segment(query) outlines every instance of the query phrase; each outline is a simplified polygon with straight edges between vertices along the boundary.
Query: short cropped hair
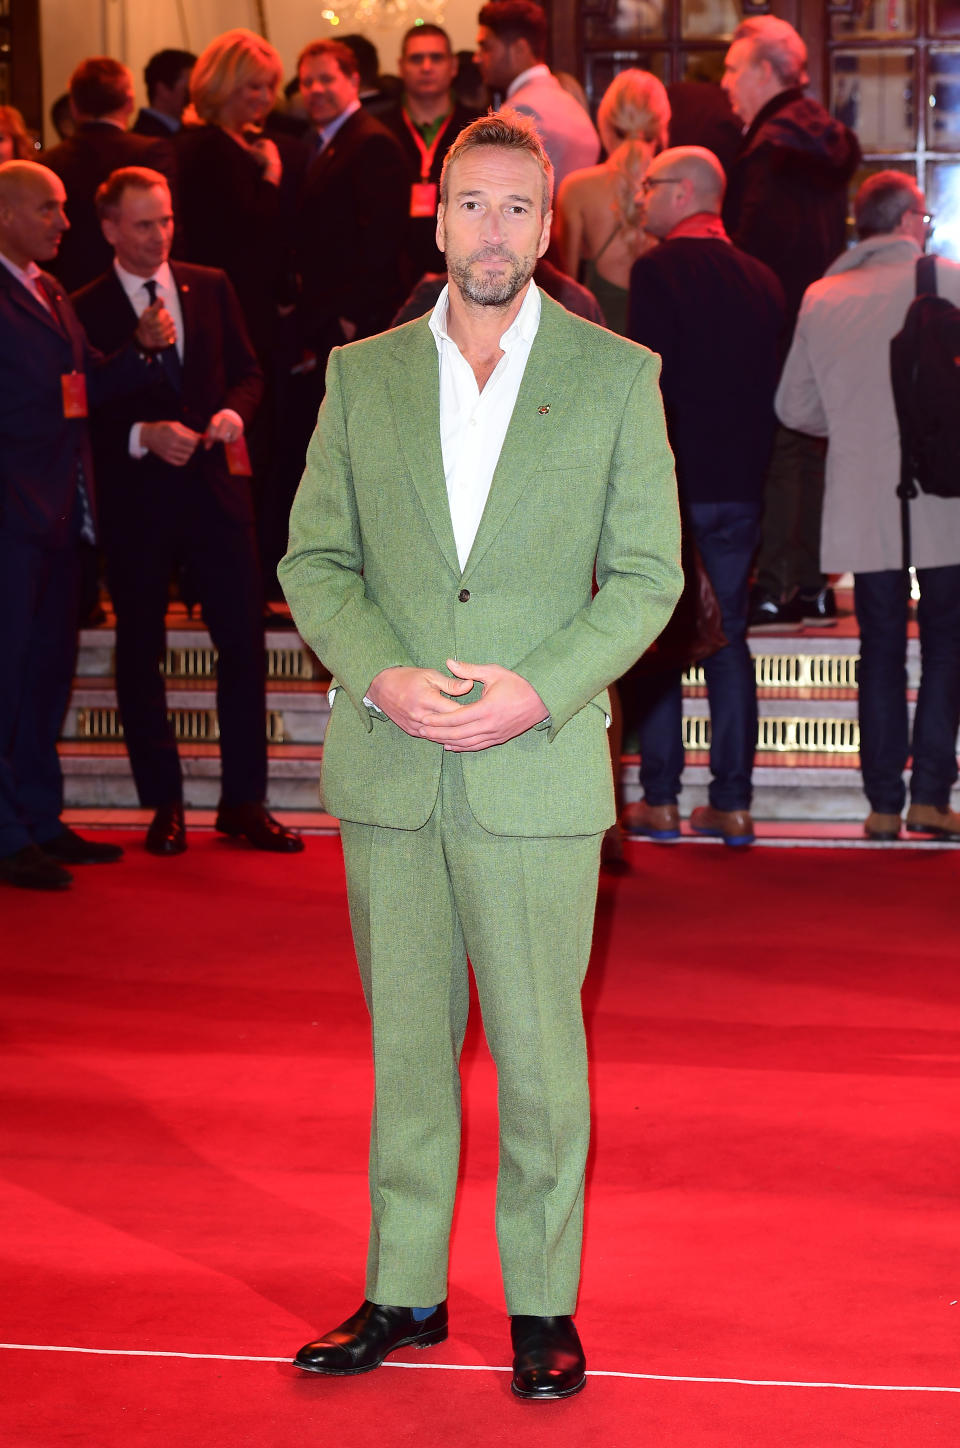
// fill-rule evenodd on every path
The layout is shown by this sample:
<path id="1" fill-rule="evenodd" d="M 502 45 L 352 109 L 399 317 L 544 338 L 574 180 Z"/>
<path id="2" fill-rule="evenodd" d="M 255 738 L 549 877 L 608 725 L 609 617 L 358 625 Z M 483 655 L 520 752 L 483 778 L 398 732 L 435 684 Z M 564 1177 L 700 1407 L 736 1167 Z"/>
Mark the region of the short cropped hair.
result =
<path id="1" fill-rule="evenodd" d="M 854 218 L 858 238 L 864 240 L 875 235 L 885 235 L 895 230 L 904 215 L 917 203 L 920 193 L 915 181 L 905 173 L 890 169 L 873 174 L 860 185 L 854 200 Z"/>
<path id="2" fill-rule="evenodd" d="M 169 183 L 167 177 L 157 171 L 144 167 L 131 166 L 115 169 L 104 182 L 100 185 L 95 194 L 95 205 L 98 218 L 101 222 L 106 218 L 113 219 L 117 216 L 123 196 L 127 190 L 149 191 L 159 186 L 169 191 Z"/>
<path id="3" fill-rule="evenodd" d="M 491 146 L 527 152 L 537 162 L 542 174 L 542 193 L 541 216 L 545 216 L 551 207 L 554 184 L 554 174 L 552 165 L 532 119 L 504 106 L 499 112 L 492 112 L 472 122 L 461 131 L 448 151 L 443 163 L 440 181 L 441 200 L 445 207 L 448 200 L 450 166 L 468 152 L 480 147 Z"/>
<path id="4" fill-rule="evenodd" d="M 807 85 L 809 79 L 807 71 L 807 47 L 795 28 L 786 21 L 770 15 L 748 17 L 734 30 L 731 43 L 741 40 L 749 40 L 752 44 L 752 61 L 756 64 L 764 60 L 768 62 L 784 88 Z"/>
<path id="5" fill-rule="evenodd" d="M 452 43 L 449 35 L 441 26 L 431 23 L 423 23 L 409 28 L 404 34 L 401 44 L 401 58 L 405 55 L 407 45 L 412 40 L 422 36 L 432 37 L 443 40 L 448 54 L 452 55 Z"/>
<path id="6" fill-rule="evenodd" d="M 598 126 L 611 129 L 618 140 L 639 139 L 656 144 L 659 150 L 667 147 L 671 110 L 666 89 L 661 81 L 650 72 L 639 69 L 626 69 L 617 74 L 605 92 L 598 107 Z"/>
<path id="7" fill-rule="evenodd" d="M 125 65 L 111 57 L 96 56 L 87 58 L 80 62 L 71 75 L 68 86 L 71 102 L 77 114 L 95 119 L 122 109 L 132 94 L 132 79 L 130 71 Z"/>
<path id="8" fill-rule="evenodd" d="M 217 124 L 224 105 L 240 87 L 265 74 L 275 87 L 282 80 L 282 64 L 278 52 L 263 38 L 244 28 L 235 28 L 216 37 L 200 55 L 192 72 L 190 84 L 191 101 L 198 116 L 202 121 Z"/>
<path id="9" fill-rule="evenodd" d="M 355 58 L 358 72 L 362 86 L 376 86 L 380 71 L 379 54 L 374 44 L 361 34 L 349 34 L 341 37 L 339 43 L 350 49 Z"/>
<path id="10" fill-rule="evenodd" d="M 478 16 L 478 24 L 488 29 L 503 43 L 510 44 L 518 40 L 526 40 L 536 59 L 540 61 L 546 57 L 548 28 L 546 14 L 542 7 L 533 0 L 489 0 L 481 9 Z"/>
<path id="11" fill-rule="evenodd" d="M 328 39 L 320 39 L 308 43 L 300 53 L 297 59 L 297 72 L 306 60 L 326 55 L 336 61 L 342 73 L 347 76 L 358 76 L 360 72 L 357 58 L 351 48 L 340 41 Z"/>
<path id="12" fill-rule="evenodd" d="M 146 64 L 143 75 L 149 101 L 154 99 L 158 85 L 162 84 L 171 89 L 176 83 L 183 71 L 194 67 L 197 61 L 197 56 L 189 51 L 177 49 L 164 49 L 153 55 Z"/>

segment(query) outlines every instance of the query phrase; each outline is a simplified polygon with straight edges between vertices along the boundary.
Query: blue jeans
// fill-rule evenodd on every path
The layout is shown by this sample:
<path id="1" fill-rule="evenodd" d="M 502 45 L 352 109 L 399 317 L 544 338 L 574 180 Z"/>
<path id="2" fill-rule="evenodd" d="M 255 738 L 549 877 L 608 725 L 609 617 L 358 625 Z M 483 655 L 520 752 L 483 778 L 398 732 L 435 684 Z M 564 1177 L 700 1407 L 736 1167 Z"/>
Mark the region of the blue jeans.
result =
<path id="1" fill-rule="evenodd" d="M 890 570 L 855 574 L 854 602 L 861 635 L 859 678 L 860 755 L 864 788 L 873 811 L 899 814 L 906 800 L 902 775 L 911 751 L 906 693 L 906 653 L 909 580 L 906 571 Z M 921 594 L 918 611 L 922 672 L 913 725 L 912 746 L 913 763 L 910 790 L 912 802 L 946 808 L 958 774 L 956 744 L 960 712 L 960 565 L 917 570 Z"/>
<path id="2" fill-rule="evenodd" d="M 752 773 L 757 733 L 757 709 L 754 665 L 746 641 L 748 589 L 751 563 L 759 541 L 761 507 L 758 503 L 689 503 L 684 514 L 718 598 L 727 645 L 704 662 L 711 726 L 709 801 L 714 808 L 727 811 L 749 809 L 752 797 Z M 636 694 L 641 757 L 640 776 L 646 801 L 653 806 L 677 803 L 685 758 L 682 737 L 682 675 L 678 671 L 640 680 Z"/>

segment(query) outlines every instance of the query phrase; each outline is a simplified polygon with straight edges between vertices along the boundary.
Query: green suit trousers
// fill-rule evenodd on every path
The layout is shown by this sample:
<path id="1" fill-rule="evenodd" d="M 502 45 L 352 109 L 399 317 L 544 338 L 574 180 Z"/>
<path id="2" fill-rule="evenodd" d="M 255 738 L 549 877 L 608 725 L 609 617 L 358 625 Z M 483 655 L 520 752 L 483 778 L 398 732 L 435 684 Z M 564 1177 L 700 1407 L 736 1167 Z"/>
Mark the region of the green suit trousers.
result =
<path id="1" fill-rule="evenodd" d="M 478 825 L 466 800 L 460 754 L 444 754 L 437 806 L 423 827 L 413 830 L 341 822 L 354 942 L 373 1030 L 375 1097 L 370 1154 L 371 1225 L 366 1294 L 375 1303 L 429 1308 L 446 1297 L 449 1239 L 458 1172 L 461 1120 L 459 1058 L 468 1019 L 468 956 L 476 979 L 485 1032 L 497 1069 L 500 1143 L 496 1227 L 508 1314 L 556 1315 L 574 1312 L 579 1277 L 589 1113 L 586 1051 L 580 994 L 591 948 L 601 836 L 509 837 L 490 834 Z"/>

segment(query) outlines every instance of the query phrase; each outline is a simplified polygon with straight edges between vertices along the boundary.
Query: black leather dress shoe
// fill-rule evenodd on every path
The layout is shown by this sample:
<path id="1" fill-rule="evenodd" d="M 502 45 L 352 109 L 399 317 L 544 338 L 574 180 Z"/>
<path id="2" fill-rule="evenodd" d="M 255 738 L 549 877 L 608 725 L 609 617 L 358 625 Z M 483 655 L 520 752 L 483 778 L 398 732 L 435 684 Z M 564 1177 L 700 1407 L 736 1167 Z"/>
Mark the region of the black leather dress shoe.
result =
<path id="1" fill-rule="evenodd" d="M 295 853 L 304 850 L 304 844 L 300 834 L 286 828 L 270 814 L 262 804 L 252 803 L 231 806 L 221 803 L 215 821 L 216 831 L 229 836 L 245 838 L 254 848 L 270 852 Z"/>
<path id="2" fill-rule="evenodd" d="M 17 851 L 0 858 L 0 881 L 19 888 L 49 891 L 67 889 L 72 881 L 72 875 L 35 844 L 30 844 Z"/>
<path id="3" fill-rule="evenodd" d="M 518 1315 L 511 1317 L 511 1336 L 514 1353 L 512 1392 L 519 1397 L 530 1400 L 549 1400 L 566 1398 L 580 1392 L 586 1384 L 586 1366 L 584 1354 L 574 1322 L 570 1316 L 540 1316 Z"/>
<path id="4" fill-rule="evenodd" d="M 307 1371 L 327 1375 L 352 1375 L 365 1373 L 379 1367 L 387 1356 L 399 1347 L 412 1346 L 421 1349 L 444 1341 L 449 1333 L 446 1302 L 439 1304 L 427 1319 L 420 1322 L 414 1320 L 412 1308 L 380 1305 L 365 1300 L 358 1312 L 324 1337 L 301 1348 L 294 1360 L 295 1365 Z"/>
<path id="5" fill-rule="evenodd" d="M 67 826 L 63 826 L 59 834 L 52 839 L 41 843 L 40 847 L 45 854 L 59 864 L 70 865 L 109 863 L 118 861 L 123 856 L 123 848 L 119 845 L 96 842 L 83 838 Z"/>
<path id="6" fill-rule="evenodd" d="M 183 803 L 176 802 L 158 807 L 147 831 L 145 842 L 145 849 L 152 854 L 160 856 L 172 856 L 182 854 L 187 848 Z"/>

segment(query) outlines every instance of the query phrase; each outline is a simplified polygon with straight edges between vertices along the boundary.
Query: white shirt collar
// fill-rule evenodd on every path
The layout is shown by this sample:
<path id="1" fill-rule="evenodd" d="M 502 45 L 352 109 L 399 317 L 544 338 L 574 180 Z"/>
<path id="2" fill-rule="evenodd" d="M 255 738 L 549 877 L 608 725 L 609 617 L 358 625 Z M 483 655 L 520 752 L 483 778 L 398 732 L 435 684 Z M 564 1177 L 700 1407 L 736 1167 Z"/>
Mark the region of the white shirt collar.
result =
<path id="1" fill-rule="evenodd" d="M 340 129 L 350 117 L 362 108 L 362 104 L 359 98 L 355 98 L 331 121 L 324 127 L 320 128 L 316 133 L 320 140 L 322 149 L 326 149 Z"/>
<path id="2" fill-rule="evenodd" d="M 527 285 L 523 301 L 515 319 L 499 339 L 499 346 L 505 353 L 517 339 L 531 344 L 538 330 L 541 311 L 540 292 L 532 280 Z M 438 350 L 443 341 L 453 341 L 447 330 L 447 321 L 449 309 L 449 285 L 445 285 L 430 316 L 429 325 L 437 341 Z"/>
<path id="3" fill-rule="evenodd" d="M 533 80 L 551 77 L 550 68 L 544 63 L 538 63 L 522 72 L 512 80 L 506 91 L 506 97 L 509 98 L 522 86 Z"/>
<path id="4" fill-rule="evenodd" d="M 169 294 L 175 292 L 175 285 L 169 265 L 166 261 L 153 273 L 150 279 L 127 272 L 115 258 L 113 265 L 116 273 L 127 296 L 131 299 L 144 289 L 146 281 L 151 279 L 156 281 L 158 290 Z"/>
<path id="5" fill-rule="evenodd" d="M 37 288 L 37 280 L 41 274 L 41 270 L 34 260 L 29 261 L 26 268 L 21 268 L 0 251 L 0 261 L 15 278 L 30 291 L 35 293 Z"/>

